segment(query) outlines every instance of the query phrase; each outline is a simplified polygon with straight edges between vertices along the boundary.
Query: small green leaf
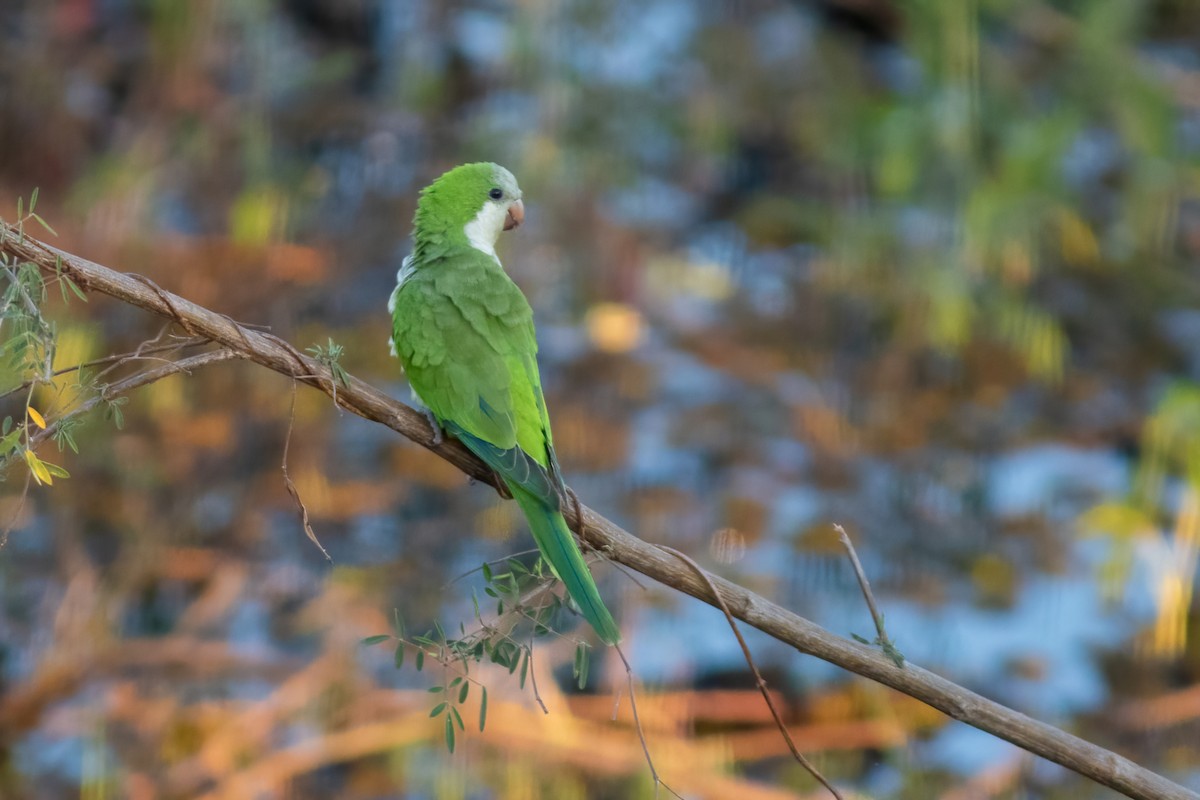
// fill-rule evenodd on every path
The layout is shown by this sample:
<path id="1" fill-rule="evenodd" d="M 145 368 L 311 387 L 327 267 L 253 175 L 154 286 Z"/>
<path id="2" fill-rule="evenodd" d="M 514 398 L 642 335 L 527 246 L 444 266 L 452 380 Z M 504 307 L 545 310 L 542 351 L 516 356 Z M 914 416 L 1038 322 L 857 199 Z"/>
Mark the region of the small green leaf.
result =
<path id="1" fill-rule="evenodd" d="M 430 693 L 440 693 L 445 691 L 444 687 L 440 685 L 430 687 L 427 691 Z"/>
<path id="2" fill-rule="evenodd" d="M 68 276 L 64 274 L 63 277 L 63 281 L 67 286 L 78 298 L 84 302 L 88 302 L 88 298 L 81 288 Z"/>
<path id="3" fill-rule="evenodd" d="M 586 687 L 590 658 L 589 659 L 588 645 L 584 642 L 579 642 L 576 648 L 573 669 L 574 674 L 577 679 L 577 685 L 581 690 Z"/>
<path id="4" fill-rule="evenodd" d="M 19 429 L 10 432 L 0 440 L 0 455 L 5 455 L 18 448 L 20 443 L 21 430 Z"/>
<path id="5" fill-rule="evenodd" d="M 460 704 L 465 703 L 468 697 L 470 686 L 470 682 L 464 682 L 461 687 L 458 698 L 458 703 Z"/>
<path id="6" fill-rule="evenodd" d="M 520 689 L 524 689 L 528 673 L 531 651 L 525 650 L 522 657 L 519 679 L 519 685 Z"/>
<path id="7" fill-rule="evenodd" d="M 518 665 L 519 652 L 510 647 L 508 642 L 501 642 L 498 648 L 500 657 L 500 662 L 511 674 Z"/>
<path id="8" fill-rule="evenodd" d="M 905 664 L 905 656 L 895 647 L 894 643 L 887 641 L 880 642 L 881 650 L 893 661 L 897 668 L 903 669 Z"/>
<path id="9" fill-rule="evenodd" d="M 398 642 L 394 652 L 394 665 L 397 669 L 401 669 L 403 667 L 405 656 L 405 644 L 402 640 Z"/>
<path id="10" fill-rule="evenodd" d="M 856 641 L 862 644 L 870 646 L 871 642 L 865 638 L 855 633 L 851 632 L 851 637 Z"/>
<path id="11" fill-rule="evenodd" d="M 53 485 L 52 477 L 45 465 L 36 455 L 32 449 L 25 449 L 24 455 L 35 481 L 40 485 Z"/>
<path id="12" fill-rule="evenodd" d="M 425 653 L 423 649 L 418 648 L 415 657 L 415 667 L 418 672 L 422 671 L 424 665 Z"/>
<path id="13" fill-rule="evenodd" d="M 453 753 L 455 748 L 455 734 L 454 723 L 450 716 L 446 716 L 445 721 L 445 735 L 447 747 L 450 753 Z"/>
<path id="14" fill-rule="evenodd" d="M 454 719 L 460 730 L 465 731 L 465 727 L 460 713 L 456 707 L 452 706 L 450 708 L 450 712 Z"/>
<path id="15" fill-rule="evenodd" d="M 335 362 L 331 366 L 331 370 L 338 382 L 340 382 L 343 386 L 348 388 L 350 384 L 349 376 L 341 365 Z"/>
<path id="16" fill-rule="evenodd" d="M 13 420 L 12 416 L 6 416 L 3 421 L 2 425 L 0 425 L 0 435 L 7 435 L 12 429 Z"/>
<path id="17" fill-rule="evenodd" d="M 379 635 L 374 635 L 366 637 L 360 641 L 361 646 L 372 646 L 388 640 L 392 637 L 386 634 L 381 634 Z"/>
<path id="18" fill-rule="evenodd" d="M 66 479 L 70 477 L 69 472 L 63 467 L 48 462 L 42 461 L 43 465 L 52 476 Z"/>
<path id="19" fill-rule="evenodd" d="M 30 216 L 51 234 L 57 236 L 57 232 L 39 215 L 35 214 L 31 210 Z"/>
<path id="20" fill-rule="evenodd" d="M 482 566 L 482 572 L 485 582 L 492 582 L 492 570 L 490 564 L 485 561 Z"/>
<path id="21" fill-rule="evenodd" d="M 462 682 L 462 677 L 458 676 L 451 680 L 447 687 L 450 690 L 452 690 Z"/>
<path id="22" fill-rule="evenodd" d="M 516 646 L 508 641 L 500 641 L 495 644 L 493 655 L 495 661 L 509 670 L 510 674 L 516 666 L 517 650 Z"/>
<path id="23" fill-rule="evenodd" d="M 434 707 L 431 711 L 429 716 L 433 718 L 439 715 L 444 712 L 448 705 L 448 702 L 441 702 Z"/>
<path id="24" fill-rule="evenodd" d="M 485 726 L 487 713 L 488 701 L 488 696 L 486 686 L 482 688 L 482 693 L 479 716 L 479 730 L 482 732 Z"/>

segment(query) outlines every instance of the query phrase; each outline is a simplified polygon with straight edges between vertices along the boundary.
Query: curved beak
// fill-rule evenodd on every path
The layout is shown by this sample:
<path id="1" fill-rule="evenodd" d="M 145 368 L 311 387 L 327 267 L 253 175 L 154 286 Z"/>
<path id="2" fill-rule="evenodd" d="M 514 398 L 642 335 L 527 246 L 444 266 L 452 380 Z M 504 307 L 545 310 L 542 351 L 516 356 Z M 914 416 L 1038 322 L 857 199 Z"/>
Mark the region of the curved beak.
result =
<path id="1" fill-rule="evenodd" d="M 518 199 L 509 206 L 505 221 L 503 228 L 504 231 L 512 230 L 522 224 L 525 216 L 523 202 Z"/>

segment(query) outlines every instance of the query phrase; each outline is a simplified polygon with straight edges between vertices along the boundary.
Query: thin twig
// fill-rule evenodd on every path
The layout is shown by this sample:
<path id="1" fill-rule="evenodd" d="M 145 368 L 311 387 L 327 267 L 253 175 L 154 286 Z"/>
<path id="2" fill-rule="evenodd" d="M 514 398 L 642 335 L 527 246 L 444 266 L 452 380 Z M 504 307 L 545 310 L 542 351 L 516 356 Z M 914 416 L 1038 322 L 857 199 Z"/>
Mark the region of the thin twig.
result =
<path id="1" fill-rule="evenodd" d="M 191 336 L 197 336 L 196 332 L 189 320 L 181 314 L 172 298 L 173 296 L 148 277 L 135 273 L 128 273 L 129 277 L 149 288 L 163 304 L 168 311 L 170 316 Z"/>
<path id="2" fill-rule="evenodd" d="M 207 344 L 211 341 L 202 337 L 193 337 L 189 339 L 174 337 L 177 341 L 162 345 L 155 344 L 168 335 L 171 323 L 167 323 L 153 339 L 143 342 L 131 353 L 123 357 L 110 358 L 113 363 L 93 376 L 93 381 L 97 381 L 129 361 L 142 360 L 157 353 L 179 349 L 183 349 L 190 346 Z"/>
<path id="3" fill-rule="evenodd" d="M 653 780 L 656 798 L 661 787 L 680 800 L 685 800 L 661 778 L 655 767 L 640 718 L 637 705 L 633 670 L 620 645 L 613 645 L 625 667 L 632 715 L 638 737 L 649 769 Z"/>
<path id="4" fill-rule="evenodd" d="M 681 560 L 686 564 L 705 582 L 723 613 L 740 646 L 746 661 L 753 674 L 758 688 L 768 706 L 776 725 L 796 761 L 832 794 L 838 800 L 844 800 L 843 796 L 799 750 L 772 698 L 765 680 L 758 669 L 747 644 L 741 633 L 733 615 L 709 574 L 690 557 L 676 549 L 663 545 L 658 545 L 659 548 Z"/>
<path id="5" fill-rule="evenodd" d="M 223 348 L 171 362 L 153 369 L 137 373 L 116 383 L 103 387 L 96 396 L 91 398 L 67 414 L 61 416 L 50 422 L 45 429 L 37 432 L 29 441 L 29 447 L 35 448 L 54 434 L 64 421 L 84 415 L 103 403 L 110 402 L 117 397 L 167 377 L 178 374 L 190 374 L 192 369 L 228 360 L 244 358 L 244 354 Z"/>
<path id="6" fill-rule="evenodd" d="M 614 568 L 640 589 L 643 591 L 649 591 L 649 587 L 634 574 L 634 572 L 627 567 L 617 562 L 607 558 L 598 550 L 588 544 L 587 553 L 596 553 L 596 560 L 605 562 Z"/>
<path id="7" fill-rule="evenodd" d="M 19 520 L 27 498 L 31 482 L 32 472 L 26 471 L 24 484 L 17 507 L 11 518 L 0 533 L 0 550 L 8 543 L 9 536 Z"/>
<path id="8" fill-rule="evenodd" d="M 531 687 L 536 701 L 542 710 L 544 714 L 548 715 L 550 713 L 539 691 L 537 682 L 536 673 L 533 662 L 533 642 L 531 639 L 528 646 L 529 660 L 529 673 L 531 681 Z"/>
<path id="9" fill-rule="evenodd" d="M 905 658 L 888 636 L 884 624 L 884 619 L 878 608 L 867 577 L 852 542 L 843 526 L 835 523 L 834 528 L 839 532 L 839 539 L 846 550 L 848 554 L 862 592 L 877 630 L 877 638 L 875 642 L 898 668 L 904 668 Z"/>
<path id="10" fill-rule="evenodd" d="M 537 548 L 532 548 L 527 550 L 517 552 L 500 558 L 485 562 L 489 566 L 504 563 L 511 559 L 540 552 Z M 484 565 L 481 565 L 460 574 L 446 583 L 441 587 L 443 590 L 448 588 L 457 582 L 473 574 L 482 570 Z"/>
<path id="11" fill-rule="evenodd" d="M 62 368 L 51 373 L 50 378 L 58 377 L 73 372 L 92 367 L 108 364 L 118 364 L 139 358 L 143 355 L 153 354 L 192 347 L 207 343 L 205 339 L 189 339 L 181 342 L 171 343 L 160 345 L 144 350 L 112 355 L 79 364 L 75 366 Z M 18 385 L 0 394 L 0 400 L 28 388 L 33 382 L 42 382 L 42 377 L 25 381 Z"/>
<path id="12" fill-rule="evenodd" d="M 288 457 L 294 424 L 297 388 L 297 383 L 295 378 L 292 382 L 291 404 L 290 408 L 288 426 L 284 444 L 281 465 L 281 469 L 286 489 L 297 505 L 301 520 L 302 526 L 309 540 L 320 550 L 327 562 L 332 563 L 332 558 L 320 542 L 310 524 L 308 510 L 290 476 L 288 468 Z"/>
<path id="13" fill-rule="evenodd" d="M 634 686 L 634 671 L 619 644 L 614 642 L 613 646 L 625 667 L 625 680 L 629 685 L 629 707 L 634 713 L 634 726 L 637 731 L 637 739 L 642 745 L 642 752 L 646 758 L 646 764 L 650 770 L 650 777 L 654 778 L 654 796 L 658 799 L 660 786 L 681 800 L 678 792 L 670 787 L 659 775 L 659 771 L 654 768 L 654 760 L 650 755 L 650 748 L 646 741 L 646 730 L 642 730 L 642 719 L 637 713 L 637 692 Z M 587 530 L 587 522 L 583 515 L 583 505 L 580 501 L 580 496 L 569 486 L 562 487 L 570 499 L 575 511 L 575 519 L 581 543 Z"/>

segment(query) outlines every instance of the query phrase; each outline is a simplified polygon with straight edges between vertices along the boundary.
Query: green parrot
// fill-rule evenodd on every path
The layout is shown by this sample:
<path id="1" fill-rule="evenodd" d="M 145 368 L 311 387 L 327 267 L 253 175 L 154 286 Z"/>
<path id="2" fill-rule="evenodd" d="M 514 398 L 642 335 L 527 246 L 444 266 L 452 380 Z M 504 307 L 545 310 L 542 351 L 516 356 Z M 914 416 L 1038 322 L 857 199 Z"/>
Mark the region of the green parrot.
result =
<path id="1" fill-rule="evenodd" d="M 531 308 L 524 295 L 504 271 L 494 249 L 500 233 L 517 227 L 524 219 L 522 193 L 513 174 L 494 163 L 470 163 L 450 170 L 421 192 L 413 224 L 413 253 L 404 260 L 388 305 L 393 321 L 392 348 L 402 363 L 416 399 L 426 408 L 438 436 L 443 428 L 494 469 L 525 514 L 539 550 L 601 640 L 611 645 L 620 642 L 620 631 L 601 598 L 585 560 L 560 511 L 565 488 L 553 448 L 551 431 L 536 359 L 537 345 Z"/>

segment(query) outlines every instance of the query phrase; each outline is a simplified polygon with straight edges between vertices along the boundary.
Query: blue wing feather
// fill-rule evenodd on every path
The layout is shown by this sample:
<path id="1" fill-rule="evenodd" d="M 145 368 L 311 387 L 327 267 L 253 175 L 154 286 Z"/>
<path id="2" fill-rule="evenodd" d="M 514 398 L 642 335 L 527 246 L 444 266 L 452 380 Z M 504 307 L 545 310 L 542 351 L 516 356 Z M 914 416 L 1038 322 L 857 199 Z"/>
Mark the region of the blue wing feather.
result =
<path id="1" fill-rule="evenodd" d="M 520 486 L 553 510 L 560 510 L 561 502 L 556 481 L 545 468 L 519 447 L 501 448 L 468 432 L 451 420 L 444 420 L 440 422 L 445 429 L 458 439 L 470 450 L 504 478 Z"/>

